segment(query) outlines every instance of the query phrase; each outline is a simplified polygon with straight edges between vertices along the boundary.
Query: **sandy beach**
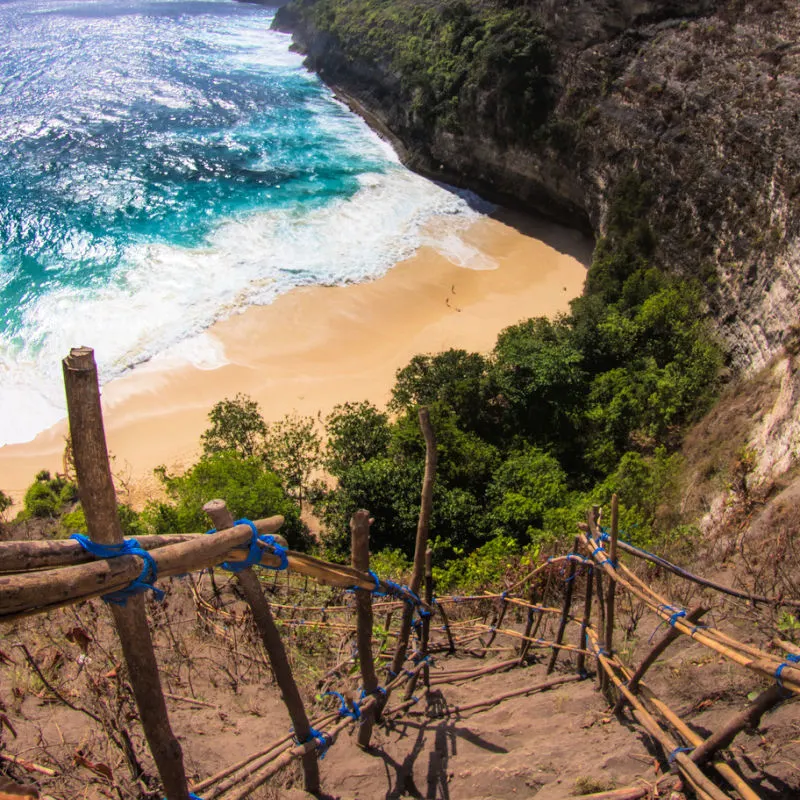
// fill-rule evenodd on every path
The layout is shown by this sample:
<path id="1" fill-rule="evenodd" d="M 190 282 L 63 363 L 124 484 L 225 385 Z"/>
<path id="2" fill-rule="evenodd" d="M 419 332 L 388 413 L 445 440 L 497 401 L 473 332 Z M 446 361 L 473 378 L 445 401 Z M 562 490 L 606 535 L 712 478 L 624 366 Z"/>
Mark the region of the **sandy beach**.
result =
<path id="1" fill-rule="evenodd" d="M 341 287 L 310 287 L 291 291 L 268 306 L 251 308 L 213 326 L 209 332 L 223 345 L 228 364 L 209 371 L 185 365 L 168 370 L 152 362 L 103 387 L 104 416 L 117 482 L 131 488 L 131 499 L 138 505 L 154 485 L 152 469 L 162 463 L 175 470 L 192 462 L 198 451 L 199 436 L 206 427 L 208 410 L 219 400 L 243 392 L 258 401 L 268 422 L 289 413 L 324 415 L 338 403 L 367 399 L 382 407 L 387 402 L 396 371 L 415 354 L 455 347 L 486 352 L 491 349 L 500 330 L 528 317 L 566 312 L 569 301 L 581 292 L 592 244 L 576 232 L 509 212 L 479 219 L 460 236 L 472 249 L 471 268 L 453 262 L 428 246 L 375 281 Z M 39 469 L 61 470 L 66 421 L 62 421 L 29 443 L 0 447 L 0 488 L 18 500 Z"/>

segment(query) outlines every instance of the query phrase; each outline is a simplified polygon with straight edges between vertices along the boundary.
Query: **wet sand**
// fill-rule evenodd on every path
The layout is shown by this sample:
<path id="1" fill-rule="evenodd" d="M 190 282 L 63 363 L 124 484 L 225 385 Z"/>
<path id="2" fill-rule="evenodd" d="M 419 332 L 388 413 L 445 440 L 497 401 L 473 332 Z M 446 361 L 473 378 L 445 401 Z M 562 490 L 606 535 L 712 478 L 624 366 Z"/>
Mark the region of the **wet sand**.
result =
<path id="1" fill-rule="evenodd" d="M 228 364 L 210 371 L 183 365 L 168 370 L 154 361 L 103 387 L 104 418 L 118 488 L 129 487 L 131 500 L 138 506 L 155 485 L 151 470 L 162 463 L 175 470 L 193 463 L 210 408 L 221 399 L 243 392 L 258 401 L 268 422 L 289 413 L 324 415 L 338 403 L 367 399 L 382 407 L 387 402 L 396 372 L 416 353 L 435 352 L 451 347 L 488 352 L 501 329 L 532 316 L 553 315 L 567 310 L 569 301 L 581 292 L 592 243 L 576 232 L 509 212 L 501 212 L 490 218 L 482 218 L 461 234 L 462 240 L 481 254 L 470 262 L 484 269 L 459 266 L 428 246 L 375 281 L 341 287 L 307 287 L 285 294 L 268 306 L 251 308 L 212 327 L 210 333 L 223 344 Z M 66 422 L 61 422 L 28 443 L 0 447 L 0 488 L 18 500 L 39 469 L 61 470 Z"/>

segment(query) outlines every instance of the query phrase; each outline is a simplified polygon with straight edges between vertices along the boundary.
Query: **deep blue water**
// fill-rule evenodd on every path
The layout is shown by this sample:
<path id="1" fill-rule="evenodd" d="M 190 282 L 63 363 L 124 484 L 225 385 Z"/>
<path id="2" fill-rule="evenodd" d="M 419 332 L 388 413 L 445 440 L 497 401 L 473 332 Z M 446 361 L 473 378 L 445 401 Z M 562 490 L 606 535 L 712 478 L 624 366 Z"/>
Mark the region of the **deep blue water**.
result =
<path id="1" fill-rule="evenodd" d="M 226 0 L 133 2 L 94 0 L 0 0 L 0 231 L 0 442 L 23 441 L 64 415 L 59 362 L 72 345 L 93 345 L 106 381 L 147 359 L 174 351 L 208 366 L 225 358 L 199 335 L 215 320 L 251 304 L 264 303 L 299 284 L 355 281 L 377 276 L 424 241 L 423 227 L 434 217 L 464 221 L 471 213 L 462 199 L 402 169 L 391 150 L 346 110 L 289 50 L 289 37 L 269 30 L 273 9 Z"/>

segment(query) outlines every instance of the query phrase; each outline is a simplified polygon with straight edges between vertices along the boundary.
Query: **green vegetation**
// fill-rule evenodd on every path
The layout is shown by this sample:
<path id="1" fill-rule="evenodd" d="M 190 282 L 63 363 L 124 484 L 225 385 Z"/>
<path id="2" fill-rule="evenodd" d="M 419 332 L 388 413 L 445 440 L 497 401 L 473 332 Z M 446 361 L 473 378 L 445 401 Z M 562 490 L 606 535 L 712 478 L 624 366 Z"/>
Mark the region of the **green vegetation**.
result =
<path id="1" fill-rule="evenodd" d="M 476 118 L 502 142 L 527 138 L 545 123 L 554 101 L 551 80 L 553 65 L 549 43 L 528 7 L 487 2 L 475 5 L 464 0 L 444 0 L 433 5 L 419 0 L 405 0 L 389 4 L 366 0 L 297 0 L 291 9 L 310 21 L 317 30 L 336 36 L 349 56 L 363 63 L 388 64 L 390 73 L 397 75 L 403 100 L 418 125 L 425 128 L 438 125 L 455 132 L 468 120 L 474 123 Z"/>
<path id="2" fill-rule="evenodd" d="M 677 451 L 683 429 L 702 414 L 716 395 L 721 354 L 705 323 L 699 287 L 667 276 L 653 267 L 654 237 L 647 220 L 651 193 L 645 181 L 634 175 L 625 176 L 610 200 L 608 232 L 598 243 L 584 295 L 572 302 L 571 313 L 554 320 L 535 318 L 502 330 L 491 353 L 484 355 L 457 350 L 415 356 L 398 374 L 387 412 L 365 402 L 341 404 L 322 422 L 293 415 L 267 425 L 256 403 L 242 394 L 220 402 L 210 411 L 201 460 L 180 476 L 157 470 L 167 498 L 150 503 L 140 515 L 123 506 L 120 517 L 127 533 L 203 530 L 208 525 L 201 506 L 211 498 L 223 497 L 236 517 L 286 516 L 284 532 L 294 548 L 318 546 L 327 558 L 349 558 L 349 518 L 358 507 L 372 513 L 371 546 L 379 572 L 396 576 L 406 571 L 415 541 L 425 450 L 416 412 L 420 404 L 428 406 L 436 433 L 439 459 L 430 532 L 437 578 L 442 589 L 458 586 L 469 591 L 492 585 L 551 546 L 564 547 L 591 504 L 607 504 L 613 491 L 620 496 L 620 525 L 626 537 L 644 547 L 693 543 L 697 532 L 664 512 L 676 487 L 682 461 Z M 55 535 L 86 527 L 72 484 L 42 472 L 27 492 L 22 517 L 63 517 Z M 321 522 L 321 541 L 312 541 L 300 516 L 305 508 Z"/>

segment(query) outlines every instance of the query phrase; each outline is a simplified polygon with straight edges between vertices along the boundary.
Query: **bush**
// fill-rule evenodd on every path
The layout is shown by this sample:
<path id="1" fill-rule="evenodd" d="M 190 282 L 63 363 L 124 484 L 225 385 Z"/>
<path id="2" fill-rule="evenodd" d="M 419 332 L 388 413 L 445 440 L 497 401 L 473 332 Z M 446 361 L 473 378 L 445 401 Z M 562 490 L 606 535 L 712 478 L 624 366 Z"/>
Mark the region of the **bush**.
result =
<path id="1" fill-rule="evenodd" d="M 301 521 L 299 508 L 286 494 L 278 477 L 266 468 L 260 459 L 243 457 L 240 453 L 229 450 L 205 456 L 185 473 L 178 476 L 169 475 L 162 466 L 156 473 L 172 502 L 150 502 L 142 515 L 142 522 L 155 533 L 204 531 L 211 526 L 202 506 L 211 499 L 223 498 L 235 518 L 257 519 L 279 514 L 286 518 L 280 533 L 289 540 L 291 548 L 304 549 L 308 543 L 307 529 Z"/>
<path id="2" fill-rule="evenodd" d="M 204 456 L 231 449 L 247 459 L 263 453 L 267 428 L 266 424 L 260 413 L 258 404 L 246 395 L 238 394 L 232 399 L 226 398 L 215 405 L 209 413 L 210 426 L 201 436 Z"/>
<path id="3" fill-rule="evenodd" d="M 34 482 L 27 490 L 24 497 L 24 508 L 18 518 L 24 519 L 33 518 L 54 519 L 58 517 L 65 506 L 77 500 L 77 488 L 74 484 L 59 476 L 52 478 L 50 473 L 45 470 L 37 474 Z"/>

